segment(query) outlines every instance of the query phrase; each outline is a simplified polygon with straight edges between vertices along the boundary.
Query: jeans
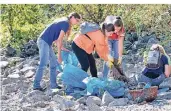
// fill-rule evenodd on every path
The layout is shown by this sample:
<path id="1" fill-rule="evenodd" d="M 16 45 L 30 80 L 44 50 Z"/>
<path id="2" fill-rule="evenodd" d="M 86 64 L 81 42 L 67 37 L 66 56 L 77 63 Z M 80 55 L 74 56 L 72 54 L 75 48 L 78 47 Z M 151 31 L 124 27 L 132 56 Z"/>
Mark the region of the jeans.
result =
<path id="1" fill-rule="evenodd" d="M 50 86 L 53 90 L 53 88 L 57 88 L 58 86 L 56 82 L 56 67 L 60 64 L 57 61 L 56 55 L 55 54 L 51 46 L 48 45 L 43 39 L 39 38 L 38 37 L 37 43 L 39 50 L 40 63 L 37 69 L 33 85 L 34 88 L 41 88 L 40 83 L 40 82 L 42 78 L 44 69 L 48 66 L 47 65 L 49 62 L 50 60 L 49 68 L 50 66 Z"/>
<path id="2" fill-rule="evenodd" d="M 72 48 L 78 60 L 81 65 L 82 71 L 83 69 L 86 73 L 88 69 L 90 66 L 90 70 L 92 77 L 97 77 L 97 70 L 95 62 L 95 60 L 92 54 L 87 54 L 86 51 L 85 51 L 77 46 L 73 41 L 72 46 Z"/>
<path id="3" fill-rule="evenodd" d="M 164 74 L 162 74 L 158 77 L 154 79 L 148 77 L 143 74 L 141 74 L 138 78 L 138 82 L 142 82 L 149 83 L 153 86 L 159 86 L 164 80 L 166 78 Z"/>
<path id="4" fill-rule="evenodd" d="M 109 54 L 113 57 L 117 59 L 119 58 L 118 47 L 118 40 L 108 40 L 109 50 Z M 107 78 L 109 70 L 109 67 L 107 66 L 107 62 L 104 62 L 103 69 L 103 78 Z"/>

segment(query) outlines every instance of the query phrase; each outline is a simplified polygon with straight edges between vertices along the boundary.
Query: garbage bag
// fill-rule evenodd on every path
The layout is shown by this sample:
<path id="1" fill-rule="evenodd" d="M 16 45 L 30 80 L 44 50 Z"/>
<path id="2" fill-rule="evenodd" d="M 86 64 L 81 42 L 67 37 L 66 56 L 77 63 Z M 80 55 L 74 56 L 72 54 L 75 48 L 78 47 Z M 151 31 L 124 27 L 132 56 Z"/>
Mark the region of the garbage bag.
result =
<path id="1" fill-rule="evenodd" d="M 75 88 L 87 89 L 86 88 L 86 84 L 82 82 L 84 78 L 85 79 L 87 76 L 88 78 L 88 74 L 84 71 L 78 67 L 74 66 L 70 64 L 66 64 L 64 67 L 63 72 L 63 74 L 61 78 L 63 82 L 63 84 L 67 86 L 71 86 Z"/>

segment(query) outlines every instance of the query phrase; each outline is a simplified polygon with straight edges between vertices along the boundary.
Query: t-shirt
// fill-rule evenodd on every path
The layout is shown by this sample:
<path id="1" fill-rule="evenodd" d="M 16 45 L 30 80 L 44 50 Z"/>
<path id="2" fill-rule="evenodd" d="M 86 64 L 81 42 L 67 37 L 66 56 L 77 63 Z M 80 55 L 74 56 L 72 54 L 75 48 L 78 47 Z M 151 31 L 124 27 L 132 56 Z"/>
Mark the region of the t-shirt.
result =
<path id="1" fill-rule="evenodd" d="M 161 58 L 162 64 L 164 64 L 157 69 L 151 69 L 145 68 L 142 73 L 143 74 L 150 77 L 151 76 L 153 76 L 149 74 L 154 74 L 159 75 L 164 74 L 165 70 L 165 65 L 168 65 L 168 58 L 164 55 L 162 55 Z M 156 77 L 157 77 L 157 76 L 156 75 Z"/>
<path id="2" fill-rule="evenodd" d="M 65 18 L 63 18 L 59 19 L 58 21 L 56 21 L 49 25 L 48 26 L 41 34 L 40 36 L 45 42 L 49 44 L 49 46 L 51 46 L 53 42 L 54 41 L 58 39 L 61 29 L 62 30 L 66 33 L 68 31 L 69 27 L 69 23 L 67 18 L 63 19 Z"/>
<path id="3" fill-rule="evenodd" d="M 113 40 L 118 40 L 119 36 L 124 36 L 125 32 L 125 30 L 126 29 L 122 28 L 120 34 L 115 33 L 111 34 L 113 35 L 108 37 Z"/>

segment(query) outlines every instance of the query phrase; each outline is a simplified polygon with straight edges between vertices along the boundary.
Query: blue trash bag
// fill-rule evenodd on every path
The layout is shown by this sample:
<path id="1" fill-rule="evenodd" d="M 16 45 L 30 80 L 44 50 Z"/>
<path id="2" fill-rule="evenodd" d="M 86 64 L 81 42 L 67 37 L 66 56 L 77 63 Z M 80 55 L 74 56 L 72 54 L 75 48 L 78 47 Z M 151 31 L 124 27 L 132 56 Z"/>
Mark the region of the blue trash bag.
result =
<path id="1" fill-rule="evenodd" d="M 99 93 L 99 89 L 104 89 L 105 85 L 104 81 L 100 80 L 99 78 L 93 77 L 88 77 L 82 81 L 86 84 L 87 90 L 87 95 L 92 95 L 93 94 L 94 95 Z"/>
<path id="2" fill-rule="evenodd" d="M 111 96 L 116 97 L 124 96 L 125 92 L 125 88 L 123 87 L 118 88 L 120 89 L 114 90 L 107 89 L 109 90 L 107 90 Z"/>
<path id="3" fill-rule="evenodd" d="M 76 88 L 86 89 L 86 84 L 82 82 L 84 78 L 85 79 L 87 76 L 88 78 L 88 74 L 84 71 L 78 67 L 76 67 L 70 64 L 66 64 L 64 67 L 63 72 L 63 74 L 61 78 L 63 82 L 64 85 Z"/>
<path id="4" fill-rule="evenodd" d="M 77 58 L 75 54 L 73 52 L 63 51 L 62 49 L 61 53 L 62 59 L 62 63 L 63 65 L 57 66 L 57 71 L 62 72 L 63 70 L 63 68 L 65 64 L 70 64 L 74 66 L 78 66 L 78 62 L 79 63 Z"/>
<path id="5" fill-rule="evenodd" d="M 113 97 L 119 97 L 124 95 L 126 90 L 126 88 L 124 87 L 126 87 L 124 82 L 117 80 L 110 80 L 108 79 L 105 84 L 106 84 L 105 90 L 109 92 Z"/>
<path id="6" fill-rule="evenodd" d="M 89 77 L 85 79 L 82 81 L 86 84 L 87 88 L 87 95 L 103 95 L 101 94 L 105 91 L 107 91 L 114 97 L 119 97 L 124 95 L 125 91 L 125 86 L 124 82 L 117 80 L 113 80 L 105 79 L 105 80 L 93 77 Z"/>

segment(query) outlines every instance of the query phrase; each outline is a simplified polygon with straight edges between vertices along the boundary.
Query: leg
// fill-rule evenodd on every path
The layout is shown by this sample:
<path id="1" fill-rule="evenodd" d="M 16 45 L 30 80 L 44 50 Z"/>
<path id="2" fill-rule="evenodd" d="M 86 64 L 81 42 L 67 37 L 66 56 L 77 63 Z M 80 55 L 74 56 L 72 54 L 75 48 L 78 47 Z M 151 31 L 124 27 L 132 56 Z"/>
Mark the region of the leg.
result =
<path id="1" fill-rule="evenodd" d="M 39 50 L 40 62 L 40 63 L 36 72 L 36 73 L 33 86 L 35 88 L 41 88 L 40 83 L 41 80 L 43 75 L 43 71 L 46 67 L 49 59 L 49 46 L 45 41 L 40 38 L 39 38 L 37 42 Z"/>
<path id="2" fill-rule="evenodd" d="M 112 48 L 114 58 L 118 59 L 119 58 L 118 47 L 118 40 L 114 40 L 112 41 L 113 45 L 112 43 L 113 47 Z"/>
<path id="3" fill-rule="evenodd" d="M 56 75 L 57 77 L 56 71 L 56 67 L 60 65 L 59 64 L 57 61 L 57 58 L 51 46 L 49 52 L 50 68 L 50 87 L 53 89 L 58 87 L 56 80 Z"/>
<path id="4" fill-rule="evenodd" d="M 90 67 L 90 70 L 92 77 L 97 77 L 97 70 L 95 60 L 92 54 L 87 54 Z"/>
<path id="5" fill-rule="evenodd" d="M 160 76 L 154 79 L 152 79 L 152 85 L 159 86 L 164 80 L 166 78 L 164 74 L 161 74 Z"/>
<path id="6" fill-rule="evenodd" d="M 107 66 L 107 62 L 104 61 L 103 68 L 103 78 L 107 79 L 109 71 L 109 67 Z"/>
<path id="7" fill-rule="evenodd" d="M 84 50 L 80 48 L 73 42 L 72 45 L 73 52 L 74 52 L 81 66 L 82 70 L 84 70 L 86 73 L 89 67 L 89 63 L 88 59 L 87 54 Z"/>
<path id="8" fill-rule="evenodd" d="M 106 78 L 108 77 L 109 69 L 108 64 L 107 66 L 107 62 L 104 62 L 103 67 L 103 77 Z M 113 58 L 113 53 L 112 48 L 113 47 L 112 43 L 113 45 L 112 40 L 108 40 L 109 49 L 109 53 Z"/>
<path id="9" fill-rule="evenodd" d="M 152 79 L 151 79 L 147 77 L 143 74 L 141 74 L 138 78 L 138 82 L 143 82 L 152 84 L 150 83 L 152 83 Z"/>

